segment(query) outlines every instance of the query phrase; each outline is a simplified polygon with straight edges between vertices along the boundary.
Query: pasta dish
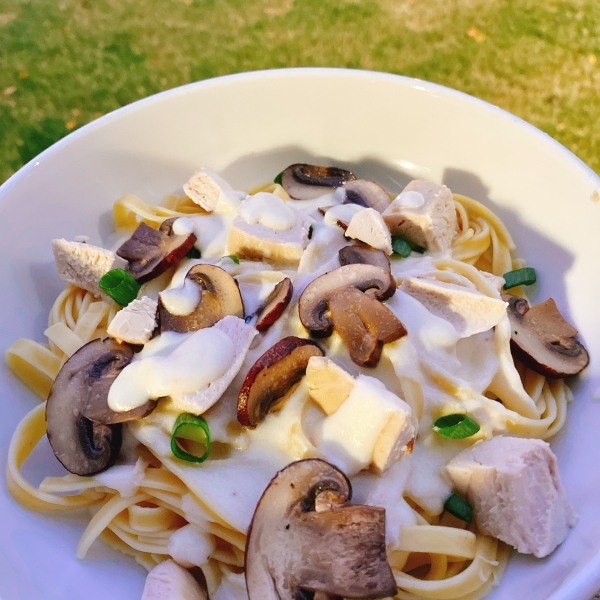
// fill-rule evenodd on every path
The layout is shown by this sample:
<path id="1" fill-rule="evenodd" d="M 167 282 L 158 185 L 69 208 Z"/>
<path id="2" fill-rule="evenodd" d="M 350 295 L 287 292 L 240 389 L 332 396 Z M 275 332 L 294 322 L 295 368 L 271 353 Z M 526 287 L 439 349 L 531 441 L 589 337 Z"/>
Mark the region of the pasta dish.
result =
<path id="1" fill-rule="evenodd" d="M 185 194 L 168 196 L 159 207 L 128 194 L 115 202 L 112 216 L 123 241 L 114 250 L 94 247 L 86 237 L 52 241 L 58 273 L 67 284 L 50 311 L 45 344 L 21 338 L 5 352 L 8 367 L 43 400 L 21 421 L 11 441 L 6 474 L 9 491 L 20 504 L 37 511 L 89 510 L 90 520 L 75 552 L 82 559 L 96 539 L 125 554 L 150 572 L 143 599 L 162 598 L 157 589 L 182 590 L 169 597 L 253 600 L 261 598 L 375 598 L 472 600 L 485 597 L 500 581 L 513 548 L 542 558 L 563 542 L 577 517 L 562 487 L 548 441 L 563 427 L 572 395 L 564 379 L 585 369 L 589 356 L 551 298 L 530 307 L 524 290 L 535 281 L 535 270 L 515 255 L 515 246 L 505 225 L 487 206 L 437 184 L 415 179 L 397 196 L 340 168 L 295 164 L 268 183 L 240 193 L 208 168 L 200 169 L 184 186 Z M 23 463 L 44 435 L 69 473 L 32 486 L 21 473 Z"/>

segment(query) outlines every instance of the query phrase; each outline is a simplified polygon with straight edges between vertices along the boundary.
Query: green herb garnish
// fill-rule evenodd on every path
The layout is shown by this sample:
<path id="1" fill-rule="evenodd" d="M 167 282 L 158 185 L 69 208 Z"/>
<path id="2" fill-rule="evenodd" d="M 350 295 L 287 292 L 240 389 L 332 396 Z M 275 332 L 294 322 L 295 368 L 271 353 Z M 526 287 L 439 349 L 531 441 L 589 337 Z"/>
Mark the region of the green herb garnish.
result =
<path id="1" fill-rule="evenodd" d="M 470 437 L 475 434 L 480 430 L 479 424 L 467 415 L 458 413 L 444 416 L 436 420 L 433 427 L 434 431 L 446 438 L 455 439 L 464 439 Z"/>
<path id="2" fill-rule="evenodd" d="M 506 290 L 521 285 L 531 285 L 536 283 L 537 278 L 535 269 L 530 267 L 526 267 L 524 268 L 518 269 L 508 272 L 503 275 L 505 282 L 504 289 Z"/>
<path id="3" fill-rule="evenodd" d="M 122 269 L 114 269 L 109 271 L 100 279 L 99 284 L 100 289 L 122 306 L 127 306 L 132 300 L 136 299 L 141 286 L 129 273 Z"/>
<path id="4" fill-rule="evenodd" d="M 392 235 L 392 249 L 395 254 L 399 254 L 402 258 L 406 258 L 412 252 L 412 248 L 410 244 L 400 235 Z"/>
<path id="5" fill-rule="evenodd" d="M 282 185 L 282 178 L 283 172 L 280 172 L 274 179 L 274 183 L 281 185 Z"/>
<path id="6" fill-rule="evenodd" d="M 195 246 L 191 246 L 193 247 L 186 253 L 185 257 L 189 259 L 197 259 L 201 258 L 201 252 Z"/>
<path id="7" fill-rule="evenodd" d="M 444 508 L 447 512 L 460 519 L 468 523 L 471 523 L 473 519 L 473 507 L 467 502 L 455 494 L 451 494 L 446 500 L 444 504 Z"/>
<path id="8" fill-rule="evenodd" d="M 225 258 L 227 258 L 231 259 L 234 263 L 239 265 L 240 263 L 239 258 L 235 255 L 229 255 L 221 257 L 221 260 Z"/>
<path id="9" fill-rule="evenodd" d="M 313 238 L 312 237 L 314 229 L 313 225 L 310 225 L 308 232 L 308 238 L 309 240 Z"/>
<path id="10" fill-rule="evenodd" d="M 210 451 L 210 432 L 208 424 L 204 418 L 190 413 L 183 413 L 178 416 L 174 426 L 171 441 L 171 449 L 174 456 L 178 458 L 189 462 L 202 463 L 208 458 Z M 200 452 L 195 451 L 199 446 Z M 204 451 L 201 455 L 202 448 Z"/>

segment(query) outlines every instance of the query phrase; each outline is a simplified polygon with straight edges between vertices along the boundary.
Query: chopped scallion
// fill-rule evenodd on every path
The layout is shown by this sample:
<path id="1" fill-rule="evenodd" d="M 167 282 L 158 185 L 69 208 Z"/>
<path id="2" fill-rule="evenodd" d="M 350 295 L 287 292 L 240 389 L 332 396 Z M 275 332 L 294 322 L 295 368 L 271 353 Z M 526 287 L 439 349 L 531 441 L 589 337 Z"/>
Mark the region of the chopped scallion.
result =
<path id="1" fill-rule="evenodd" d="M 392 248 L 394 252 L 404 258 L 408 257 L 412 250 L 411 246 L 403 237 L 399 236 L 392 236 Z"/>
<path id="2" fill-rule="evenodd" d="M 464 439 L 470 437 L 475 434 L 480 430 L 479 424 L 467 415 L 457 413 L 447 415 L 440 418 L 435 421 L 433 428 L 437 433 L 446 438 L 455 439 Z"/>
<path id="3" fill-rule="evenodd" d="M 177 418 L 173 430 L 171 441 L 171 448 L 173 455 L 182 460 L 198 463 L 204 462 L 208 458 L 210 451 L 210 431 L 206 420 L 202 417 L 194 415 L 190 413 L 182 413 Z M 202 454 L 194 452 L 190 446 L 198 446 L 205 448 Z M 182 445 L 186 440 L 192 443 L 185 447 Z"/>
<path id="4" fill-rule="evenodd" d="M 222 259 L 221 260 L 225 258 L 228 258 L 234 262 L 234 263 L 239 265 L 240 263 L 239 258 L 235 255 L 229 255 L 222 257 Z"/>
<path id="5" fill-rule="evenodd" d="M 444 504 L 444 508 L 447 512 L 460 519 L 468 523 L 471 523 L 473 519 L 473 507 L 467 502 L 455 494 L 451 494 L 446 500 Z"/>
<path id="6" fill-rule="evenodd" d="M 189 259 L 197 259 L 201 258 L 201 252 L 194 245 L 187 253 L 185 256 Z"/>
<path id="7" fill-rule="evenodd" d="M 530 267 L 527 267 L 519 269 L 513 270 L 504 274 L 505 283 L 504 288 L 506 290 L 521 285 L 531 285 L 536 283 L 537 278 L 535 269 Z"/>
<path id="8" fill-rule="evenodd" d="M 313 232 L 314 230 L 313 225 L 310 225 L 308 232 L 308 236 L 307 236 L 309 240 L 312 239 Z"/>
<path id="9" fill-rule="evenodd" d="M 280 172 L 274 179 L 274 183 L 281 185 L 282 185 L 282 178 L 283 172 Z"/>
<path id="10" fill-rule="evenodd" d="M 137 297 L 141 286 L 129 273 L 122 269 L 114 269 L 107 272 L 99 281 L 99 286 L 105 293 L 122 306 L 126 306 Z"/>

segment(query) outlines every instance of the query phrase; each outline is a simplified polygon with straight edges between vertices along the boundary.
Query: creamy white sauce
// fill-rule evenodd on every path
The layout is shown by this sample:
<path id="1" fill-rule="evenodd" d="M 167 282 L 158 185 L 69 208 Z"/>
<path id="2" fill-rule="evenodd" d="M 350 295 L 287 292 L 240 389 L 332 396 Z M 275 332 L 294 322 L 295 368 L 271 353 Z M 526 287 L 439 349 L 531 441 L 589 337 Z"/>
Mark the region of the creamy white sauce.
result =
<path id="1" fill-rule="evenodd" d="M 201 290 L 197 283 L 189 279 L 185 279 L 182 287 L 172 288 L 163 291 L 159 295 L 163 305 L 169 313 L 178 316 L 185 316 L 191 314 L 198 305 L 201 298 Z"/>
<path id="2" fill-rule="evenodd" d="M 223 374 L 229 366 L 234 356 L 233 344 L 228 336 L 218 329 L 208 328 L 188 334 L 162 334 L 160 338 L 182 336 L 183 340 L 174 340 L 170 345 L 168 340 L 159 347 L 156 353 L 149 356 L 145 355 L 146 349 L 135 357 L 132 363 L 125 367 L 112 384 L 108 397 L 108 404 L 111 409 L 118 412 L 129 410 L 144 405 L 148 400 L 173 395 L 186 394 L 203 388 Z"/>
<path id="3" fill-rule="evenodd" d="M 285 231 L 294 227 L 296 223 L 296 217 L 291 208 L 287 206 L 283 200 L 274 194 L 266 192 L 260 192 L 252 196 L 247 197 L 241 204 L 239 208 L 239 216 L 247 223 L 251 225 L 259 223 L 275 231 Z"/>
<path id="4" fill-rule="evenodd" d="M 425 198 L 421 193 L 414 191 L 407 191 L 399 194 L 394 200 L 395 204 L 399 206 L 410 208 L 419 208 L 423 206 L 425 202 Z"/>
<path id="5" fill-rule="evenodd" d="M 366 209 L 366 207 L 351 203 L 349 204 L 342 204 L 331 207 L 324 215 L 324 222 L 329 225 L 336 226 L 338 225 L 338 221 L 346 225 L 348 225 L 354 216 L 358 213 Z"/>
<path id="6" fill-rule="evenodd" d="M 184 217 L 180 217 L 174 221 L 172 228 L 174 235 L 188 235 L 194 232 L 194 224 L 192 220 L 188 218 Z"/>

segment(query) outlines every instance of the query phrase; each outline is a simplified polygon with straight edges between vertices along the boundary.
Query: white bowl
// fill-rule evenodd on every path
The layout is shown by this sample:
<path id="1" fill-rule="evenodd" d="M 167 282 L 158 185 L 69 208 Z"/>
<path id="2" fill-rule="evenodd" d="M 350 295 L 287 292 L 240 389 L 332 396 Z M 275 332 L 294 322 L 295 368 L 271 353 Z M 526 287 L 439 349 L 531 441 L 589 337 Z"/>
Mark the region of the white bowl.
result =
<path id="1" fill-rule="evenodd" d="M 184 86 L 127 106 L 82 128 L 45 151 L 0 187 L 0 222 L 5 223 L 1 239 L 0 290 L 3 315 L 0 337 L 5 348 L 20 336 L 42 340 L 48 311 L 62 285 L 55 273 L 50 245 L 51 238 L 90 234 L 92 243 L 111 243 L 113 201 L 129 191 L 154 204 L 179 187 L 199 165 L 211 166 L 239 189 L 268 180 L 292 162 L 334 162 L 397 191 L 414 176 L 446 183 L 452 190 L 481 200 L 498 213 L 512 231 L 520 252 L 539 273 L 538 298 L 554 297 L 568 319 L 576 324 L 593 360 L 576 386 L 576 399 L 569 411 L 567 426 L 553 443 L 567 491 L 581 518 L 563 545 L 546 561 L 516 556 L 493 599 L 586 599 L 600 587 L 600 473 L 597 456 L 600 408 L 591 398 L 600 385 L 597 358 L 600 354 L 600 274 L 596 233 L 600 225 L 600 202 L 591 199 L 600 192 L 600 179 L 578 159 L 546 135 L 506 112 L 466 95 L 429 83 L 381 73 L 325 69 L 296 69 L 241 74 Z M 84 562 L 74 558 L 76 542 L 86 522 L 30 512 L 12 501 L 2 478 L 0 504 L 0 597 L 8 599 L 140 599 L 145 574 L 134 563 L 96 544 Z M 5 368 L 0 383 L 0 449 L 4 462 L 10 437 L 20 418 L 38 402 Z M 26 472 L 40 480 L 42 459 L 38 455 Z"/>

